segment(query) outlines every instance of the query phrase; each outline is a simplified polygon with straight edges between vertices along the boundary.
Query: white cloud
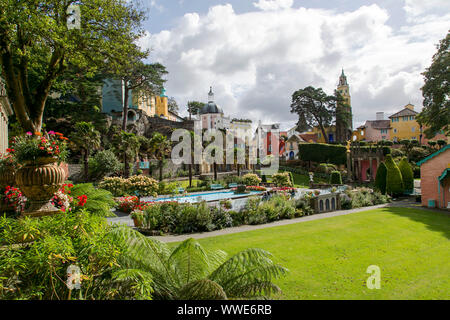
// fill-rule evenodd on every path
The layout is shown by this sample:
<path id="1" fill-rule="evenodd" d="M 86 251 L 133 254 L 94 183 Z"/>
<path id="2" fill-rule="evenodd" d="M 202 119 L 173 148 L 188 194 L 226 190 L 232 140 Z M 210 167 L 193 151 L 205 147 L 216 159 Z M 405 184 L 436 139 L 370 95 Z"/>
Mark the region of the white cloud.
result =
<path id="1" fill-rule="evenodd" d="M 143 46 L 152 50 L 151 57 L 167 66 L 169 72 L 167 86 L 168 94 L 175 97 L 182 107 L 190 100 L 205 101 L 210 84 L 214 87 L 216 101 L 224 110 L 227 115 L 240 118 L 249 117 L 255 121 L 259 119 L 269 122 L 285 122 L 293 125 L 297 117 L 290 113 L 290 101 L 292 93 L 296 90 L 310 85 L 323 88 L 327 93 L 332 94 L 343 66 L 349 80 L 355 125 L 374 118 L 377 111 L 383 111 L 389 114 L 399 110 L 403 106 L 410 102 L 419 107 L 422 103 L 420 88 L 424 82 L 421 74 L 430 63 L 439 40 L 445 37 L 450 16 L 438 16 L 431 19 L 421 18 L 395 31 L 388 25 L 389 13 L 377 5 L 363 6 L 355 10 L 342 13 L 320 9 L 291 8 L 286 1 L 287 10 L 261 10 L 238 15 L 230 4 L 211 7 L 206 15 L 191 13 L 180 18 L 176 27 L 156 34 L 150 34 L 141 42 Z M 259 0 L 259 4 L 268 2 Z"/>
<path id="2" fill-rule="evenodd" d="M 291 8 L 293 4 L 293 0 L 259 0 L 258 2 L 254 2 L 253 5 L 258 8 L 265 11 L 268 10 L 273 10 L 286 9 Z"/>
<path id="3" fill-rule="evenodd" d="M 450 1 L 446 0 L 405 0 L 404 10 L 410 15 L 414 17 L 432 12 L 450 12 Z"/>

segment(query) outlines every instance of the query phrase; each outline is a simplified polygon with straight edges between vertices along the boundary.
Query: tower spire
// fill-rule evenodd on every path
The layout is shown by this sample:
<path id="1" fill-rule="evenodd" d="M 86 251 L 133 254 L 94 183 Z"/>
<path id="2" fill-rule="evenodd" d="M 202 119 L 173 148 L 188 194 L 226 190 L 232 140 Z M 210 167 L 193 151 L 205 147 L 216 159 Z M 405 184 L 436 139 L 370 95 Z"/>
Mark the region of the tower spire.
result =
<path id="1" fill-rule="evenodd" d="M 212 90 L 212 86 L 210 86 L 210 90 L 208 94 L 208 102 L 214 102 L 214 94 Z"/>

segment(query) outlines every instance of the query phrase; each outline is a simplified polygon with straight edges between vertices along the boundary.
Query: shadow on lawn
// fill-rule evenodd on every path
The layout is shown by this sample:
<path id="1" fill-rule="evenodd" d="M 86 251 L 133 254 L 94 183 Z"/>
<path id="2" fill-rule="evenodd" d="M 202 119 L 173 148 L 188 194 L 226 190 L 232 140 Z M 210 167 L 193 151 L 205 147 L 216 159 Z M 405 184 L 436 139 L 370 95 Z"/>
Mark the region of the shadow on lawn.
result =
<path id="1" fill-rule="evenodd" d="M 426 225 L 428 229 L 442 233 L 445 236 L 450 240 L 450 213 L 442 210 L 437 210 L 429 209 L 421 207 L 410 207 L 400 206 L 394 203 L 383 209 L 390 213 L 392 213 L 422 223 Z"/>

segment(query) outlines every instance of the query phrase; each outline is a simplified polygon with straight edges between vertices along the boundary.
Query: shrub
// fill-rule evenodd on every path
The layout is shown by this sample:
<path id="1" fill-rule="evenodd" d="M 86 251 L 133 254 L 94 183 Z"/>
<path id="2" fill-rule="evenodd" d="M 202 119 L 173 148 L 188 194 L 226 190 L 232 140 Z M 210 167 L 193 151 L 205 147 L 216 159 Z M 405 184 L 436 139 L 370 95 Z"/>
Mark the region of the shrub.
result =
<path id="1" fill-rule="evenodd" d="M 138 204 L 139 206 L 139 200 L 137 196 L 129 196 L 127 197 L 122 197 L 117 199 L 117 209 L 125 213 L 130 213 L 135 209 Z"/>
<path id="2" fill-rule="evenodd" d="M 412 192 L 414 188 L 414 174 L 410 164 L 409 163 L 406 157 L 404 157 L 400 162 L 398 166 L 401 172 L 403 180 L 404 188 L 404 190 L 408 192 Z"/>
<path id="3" fill-rule="evenodd" d="M 402 175 L 400 170 L 397 165 L 393 160 L 391 155 L 387 155 L 385 159 L 385 164 L 387 169 L 386 182 L 386 192 L 391 195 L 399 195 L 403 193 L 404 189 Z"/>
<path id="4" fill-rule="evenodd" d="M 284 172 L 282 173 L 277 173 L 273 175 L 272 176 L 272 180 L 275 185 L 279 187 L 288 187 L 292 186 L 293 181 L 290 181 L 290 177 L 288 172 Z"/>
<path id="5" fill-rule="evenodd" d="M 233 225 L 233 219 L 228 211 L 213 207 L 211 210 L 212 222 L 213 228 L 214 230 L 218 230 L 230 227 L 234 226 Z"/>
<path id="6" fill-rule="evenodd" d="M 333 171 L 332 173 L 331 171 L 330 184 L 337 184 L 341 185 L 342 184 L 342 180 L 341 173 L 338 171 Z"/>
<path id="7" fill-rule="evenodd" d="M 387 193 L 386 192 L 386 185 L 387 169 L 385 164 L 383 163 L 385 162 L 381 162 L 378 167 L 375 179 L 375 187 L 383 194 Z"/>
<path id="8" fill-rule="evenodd" d="M 404 152 L 402 150 L 394 148 L 392 148 L 390 153 L 393 158 L 402 157 L 404 156 Z"/>
<path id="9" fill-rule="evenodd" d="M 333 171 L 336 171 L 336 166 L 332 164 L 325 163 L 321 163 L 316 169 L 316 173 L 320 173 L 329 174 Z"/>
<path id="10" fill-rule="evenodd" d="M 131 194 L 134 194 L 134 192 L 138 192 L 140 197 L 141 196 L 157 196 L 158 192 L 158 183 L 155 179 L 142 175 L 136 175 L 127 179 L 128 181 L 128 186 L 129 190 L 127 191 Z"/>
<path id="11" fill-rule="evenodd" d="M 96 153 L 89 161 L 89 172 L 92 180 L 100 180 L 106 176 L 120 172 L 123 168 L 123 166 L 114 153 L 110 150 L 104 150 Z"/>
<path id="12" fill-rule="evenodd" d="M 248 173 L 249 174 L 245 174 L 242 178 L 242 182 L 247 186 L 255 186 L 259 185 L 262 181 L 256 174 Z"/>
<path id="13" fill-rule="evenodd" d="M 414 162 L 418 162 L 430 155 L 430 151 L 427 150 L 421 147 L 413 147 L 409 153 L 408 158 L 408 160 Z"/>
<path id="14" fill-rule="evenodd" d="M 346 146 L 312 143 L 304 144 L 299 148 L 299 156 L 301 160 L 306 161 L 311 161 L 319 163 L 332 163 L 337 165 L 346 164 Z"/>
<path id="15" fill-rule="evenodd" d="M 116 197 L 122 196 L 126 194 L 130 188 L 130 184 L 128 180 L 123 178 L 117 177 L 106 177 L 99 183 L 99 187 L 101 188 L 109 191 Z"/>
<path id="16" fill-rule="evenodd" d="M 75 185 L 70 189 L 70 195 L 75 199 L 80 198 L 78 197 L 86 196 L 86 201 L 83 207 L 87 210 L 93 215 L 96 215 L 104 217 L 108 217 L 115 216 L 110 210 L 115 206 L 115 202 L 112 194 L 108 191 L 100 188 L 96 188 L 90 183 L 84 183 Z"/>
<path id="17" fill-rule="evenodd" d="M 246 193 L 246 186 L 244 185 L 238 185 L 236 189 L 235 193 L 239 194 L 243 194 Z"/>

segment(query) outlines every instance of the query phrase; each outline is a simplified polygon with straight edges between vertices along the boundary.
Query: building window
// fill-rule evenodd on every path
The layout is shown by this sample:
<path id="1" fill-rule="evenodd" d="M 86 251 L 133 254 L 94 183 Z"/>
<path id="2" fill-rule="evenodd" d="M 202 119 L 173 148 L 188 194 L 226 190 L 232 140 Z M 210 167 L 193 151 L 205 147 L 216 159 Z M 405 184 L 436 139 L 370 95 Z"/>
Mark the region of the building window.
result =
<path id="1" fill-rule="evenodd" d="M 386 140 L 386 136 L 382 136 L 382 140 Z"/>
<path id="2" fill-rule="evenodd" d="M 397 133 L 397 129 L 395 127 L 393 130 L 394 133 Z"/>
<path id="3" fill-rule="evenodd" d="M 414 120 L 414 116 L 410 116 L 410 120 Z"/>
<path id="4" fill-rule="evenodd" d="M 415 132 L 415 127 L 413 127 L 411 128 L 412 132 Z"/>
<path id="5" fill-rule="evenodd" d="M 414 136 L 413 135 L 412 140 L 416 140 L 416 137 Z"/>
<path id="6" fill-rule="evenodd" d="M 408 116 L 403 116 L 403 121 L 408 121 Z"/>

